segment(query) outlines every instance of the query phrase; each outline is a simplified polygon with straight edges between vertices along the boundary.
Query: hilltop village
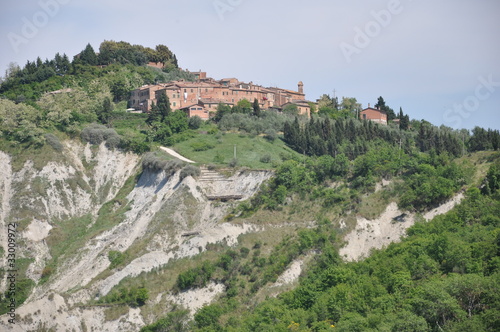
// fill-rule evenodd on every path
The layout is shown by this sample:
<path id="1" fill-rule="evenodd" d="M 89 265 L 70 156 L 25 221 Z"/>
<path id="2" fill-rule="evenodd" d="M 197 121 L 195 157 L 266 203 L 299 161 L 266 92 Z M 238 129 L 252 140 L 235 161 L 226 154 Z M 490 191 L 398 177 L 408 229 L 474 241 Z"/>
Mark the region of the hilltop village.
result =
<path id="1" fill-rule="evenodd" d="M 184 110 L 189 117 L 198 116 L 204 120 L 210 119 L 215 113 L 219 104 L 235 105 L 241 100 L 245 99 L 251 102 L 257 100 L 262 109 L 272 109 L 281 110 L 288 105 L 296 105 L 299 115 L 311 116 L 311 105 L 318 105 L 316 103 L 305 99 L 304 86 L 302 81 L 298 82 L 298 87 L 297 91 L 274 87 L 265 87 L 255 84 L 242 82 L 235 78 L 228 78 L 216 80 L 207 76 L 206 72 L 200 71 L 193 73 L 196 78 L 194 82 L 182 80 L 174 81 L 152 85 L 145 85 L 130 92 L 129 108 L 134 111 L 146 113 L 150 111 L 153 104 L 156 104 L 161 93 L 166 93 L 169 99 L 172 110 Z M 387 125 L 388 121 L 386 112 L 380 109 L 371 107 L 366 108 L 359 113 L 360 120 L 369 120 L 380 124 Z"/>
<path id="2" fill-rule="evenodd" d="M 265 87 L 251 83 L 242 82 L 235 78 L 229 78 L 218 80 L 208 77 L 206 72 L 195 72 L 196 81 L 192 82 L 182 80 L 152 85 L 146 85 L 132 91 L 129 101 L 129 106 L 137 111 L 149 112 L 161 93 L 165 92 L 169 99 L 173 110 L 184 110 L 191 117 L 196 115 L 205 120 L 209 119 L 211 114 L 216 112 L 217 105 L 221 103 L 233 106 L 243 99 L 250 101 L 257 100 L 261 108 L 266 109 L 274 108 L 281 109 L 290 104 L 296 104 L 299 114 L 310 116 L 311 109 L 310 102 L 305 99 L 303 82 L 298 82 L 298 91 L 289 90 L 276 87 Z"/>

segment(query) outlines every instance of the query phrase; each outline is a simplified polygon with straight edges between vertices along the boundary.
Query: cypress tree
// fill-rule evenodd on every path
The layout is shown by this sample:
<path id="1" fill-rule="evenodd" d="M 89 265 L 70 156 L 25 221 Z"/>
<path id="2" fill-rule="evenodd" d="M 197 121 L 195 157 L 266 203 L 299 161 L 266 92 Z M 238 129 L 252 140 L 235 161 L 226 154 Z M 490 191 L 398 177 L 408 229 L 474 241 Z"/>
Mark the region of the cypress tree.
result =
<path id="1" fill-rule="evenodd" d="M 94 66 L 98 64 L 98 59 L 96 54 L 93 48 L 89 42 L 85 48 L 80 55 L 80 59 L 83 64 Z"/>
<path id="2" fill-rule="evenodd" d="M 255 97 L 252 107 L 253 107 L 253 115 L 257 116 L 255 117 L 260 117 L 261 113 L 260 106 L 258 101 Z"/>

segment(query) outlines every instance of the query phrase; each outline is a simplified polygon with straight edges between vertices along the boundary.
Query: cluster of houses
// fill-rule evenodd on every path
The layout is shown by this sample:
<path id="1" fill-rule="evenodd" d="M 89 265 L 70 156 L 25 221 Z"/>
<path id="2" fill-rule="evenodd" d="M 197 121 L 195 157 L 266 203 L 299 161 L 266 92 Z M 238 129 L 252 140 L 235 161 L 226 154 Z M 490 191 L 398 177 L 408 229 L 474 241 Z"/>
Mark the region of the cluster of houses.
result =
<path id="1" fill-rule="evenodd" d="M 189 117 L 198 116 L 203 120 L 207 120 L 214 115 L 217 110 L 217 106 L 221 103 L 233 106 L 243 99 L 252 102 L 256 99 L 262 109 L 282 109 L 288 105 L 295 105 L 300 115 L 310 116 L 311 110 L 311 104 L 315 104 L 305 99 L 303 82 L 299 82 L 297 91 L 289 90 L 276 87 L 265 87 L 255 84 L 241 82 L 235 78 L 216 80 L 207 76 L 206 72 L 194 72 L 196 79 L 193 83 L 183 80 L 151 85 L 146 85 L 132 91 L 129 100 L 129 107 L 135 111 L 144 112 L 149 112 L 153 104 L 156 104 L 160 94 L 164 93 L 168 96 L 172 110 L 184 110 Z M 387 114 L 381 110 L 369 106 L 360 113 L 360 119 L 369 120 L 382 124 L 387 124 Z"/>
<path id="2" fill-rule="evenodd" d="M 276 108 L 281 109 L 290 104 L 295 104 L 300 114 L 309 116 L 311 111 L 310 102 L 305 99 L 302 82 L 298 82 L 298 91 L 289 90 L 275 87 L 265 87 L 255 84 L 241 82 L 235 78 L 216 80 L 207 76 L 205 71 L 195 73 L 196 82 L 178 81 L 173 81 L 166 83 L 144 86 L 131 92 L 129 106 L 135 110 L 145 112 L 149 112 L 161 93 L 166 93 L 170 101 L 172 110 L 184 110 L 189 117 L 198 116 L 207 121 L 216 111 L 217 106 L 221 103 L 233 106 L 243 99 L 252 102 L 256 99 L 262 109 Z"/>

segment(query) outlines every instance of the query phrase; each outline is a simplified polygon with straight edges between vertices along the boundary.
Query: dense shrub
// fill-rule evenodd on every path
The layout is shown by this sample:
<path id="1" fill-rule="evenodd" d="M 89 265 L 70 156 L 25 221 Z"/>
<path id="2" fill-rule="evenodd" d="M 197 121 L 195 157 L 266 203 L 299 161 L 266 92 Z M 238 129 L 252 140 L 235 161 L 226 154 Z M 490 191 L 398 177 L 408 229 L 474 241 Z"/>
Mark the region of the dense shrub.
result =
<path id="1" fill-rule="evenodd" d="M 111 292 L 97 301 L 100 303 L 126 304 L 133 307 L 143 306 L 149 298 L 149 291 L 144 287 L 134 287 L 129 288 L 121 287 Z"/>
<path id="2" fill-rule="evenodd" d="M 234 158 L 229 162 L 228 166 L 232 168 L 236 167 L 238 164 L 238 160 L 235 158 Z"/>
<path id="3" fill-rule="evenodd" d="M 32 290 L 35 285 L 34 281 L 28 278 L 22 278 L 16 279 L 15 286 L 15 291 L 11 291 L 10 292 L 8 288 L 5 293 L 0 296 L 0 314 L 6 314 L 9 310 L 9 305 L 11 301 L 15 303 L 16 308 L 20 306 L 24 303 L 31 293 Z"/>
<path id="4" fill-rule="evenodd" d="M 191 330 L 189 324 L 190 319 L 188 310 L 178 310 L 169 313 L 163 318 L 152 324 L 146 326 L 141 329 L 140 332 L 186 332 Z"/>
<path id="5" fill-rule="evenodd" d="M 224 313 L 223 308 L 219 305 L 214 304 L 203 307 L 199 310 L 194 317 L 197 327 L 202 328 L 207 328 L 213 325 L 217 325 L 219 317 Z"/>
<path id="6" fill-rule="evenodd" d="M 199 129 L 203 123 L 203 121 L 199 116 L 195 116 L 190 118 L 189 117 L 188 123 L 188 127 L 191 129 Z"/>
<path id="7" fill-rule="evenodd" d="M 197 167 L 193 165 L 187 165 L 181 170 L 180 175 L 180 179 L 182 180 L 188 176 L 190 176 L 195 177 L 200 175 L 201 173 L 200 169 Z"/>
<path id="8" fill-rule="evenodd" d="M 193 287 L 204 287 L 210 279 L 215 269 L 212 263 L 205 261 L 201 266 L 190 269 L 184 272 L 179 274 L 176 283 L 176 287 L 180 290 L 186 290 Z"/>
<path id="9" fill-rule="evenodd" d="M 289 116 L 270 111 L 262 112 L 260 118 L 249 114 L 233 113 L 225 114 L 218 123 L 219 129 L 224 131 L 233 130 L 242 130 L 246 132 L 251 133 L 254 135 L 259 134 L 267 134 L 271 140 L 277 138 L 277 132 L 283 131 L 285 122 L 292 120 Z"/>
<path id="10" fill-rule="evenodd" d="M 53 149 L 59 152 L 60 152 L 63 150 L 63 146 L 59 139 L 54 135 L 49 133 L 44 135 L 46 143 L 50 145 Z"/>
<path id="11" fill-rule="evenodd" d="M 213 161 L 217 163 L 222 163 L 224 162 L 224 158 L 222 154 L 218 151 L 217 151 L 214 157 Z"/>
<path id="12" fill-rule="evenodd" d="M 266 154 L 262 156 L 261 155 L 260 162 L 265 163 L 270 163 L 272 159 L 271 155 L 270 154 Z"/>
<path id="13" fill-rule="evenodd" d="M 207 142 L 195 142 L 191 143 L 191 148 L 195 151 L 206 151 L 215 147 L 214 145 Z"/>
<path id="14" fill-rule="evenodd" d="M 124 150 L 131 151 L 138 154 L 142 154 L 147 152 L 150 151 L 150 145 L 143 139 L 136 137 L 124 137 L 121 142 L 121 146 Z"/>
<path id="15" fill-rule="evenodd" d="M 399 204 L 400 208 L 421 210 L 441 204 L 452 196 L 465 182 L 465 171 L 463 167 L 453 162 L 445 166 L 441 166 L 435 167 L 429 164 L 420 164 L 414 171 L 415 173 L 409 176 L 405 183 L 406 189 L 401 198 Z"/>
<path id="16" fill-rule="evenodd" d="M 172 174 L 179 170 L 185 164 L 181 161 L 176 159 L 172 160 L 166 160 L 159 157 L 153 153 L 147 153 L 143 158 L 142 165 L 143 169 L 152 170 L 150 171 L 158 172 L 163 171 L 169 174 Z"/>
<path id="17" fill-rule="evenodd" d="M 106 141 L 106 146 L 113 148 L 118 147 L 121 141 L 121 137 L 118 135 L 114 129 L 105 127 L 105 126 L 98 124 L 92 124 L 82 130 L 81 137 L 85 142 L 96 145 Z"/>
<path id="18" fill-rule="evenodd" d="M 109 268 L 112 269 L 113 269 L 124 262 L 125 256 L 122 252 L 112 250 L 108 252 L 108 258 L 111 264 L 110 264 Z"/>
<path id="19" fill-rule="evenodd" d="M 266 135 L 264 136 L 268 141 L 273 142 L 277 139 L 278 136 L 276 130 L 271 128 L 266 130 L 265 130 L 264 134 Z"/>

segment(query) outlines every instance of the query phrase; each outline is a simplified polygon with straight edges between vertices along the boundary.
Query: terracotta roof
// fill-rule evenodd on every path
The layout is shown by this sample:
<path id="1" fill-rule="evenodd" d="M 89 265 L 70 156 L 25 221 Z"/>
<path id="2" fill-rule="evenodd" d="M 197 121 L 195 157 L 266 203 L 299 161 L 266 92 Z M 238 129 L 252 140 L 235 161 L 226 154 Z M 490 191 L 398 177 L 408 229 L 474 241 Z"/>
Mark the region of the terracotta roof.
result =
<path id="1" fill-rule="evenodd" d="M 386 112 L 380 109 L 370 107 L 368 108 L 367 108 L 361 111 L 362 112 L 366 112 L 364 111 L 370 110 L 377 111 L 381 113 L 387 114 Z"/>
<path id="2" fill-rule="evenodd" d="M 272 91 L 276 91 L 288 93 L 295 94 L 304 95 L 303 93 L 299 93 L 298 91 L 289 90 L 275 87 L 269 87 L 268 89 Z"/>
<path id="3" fill-rule="evenodd" d="M 197 103 L 193 104 L 192 104 L 188 106 L 183 106 L 185 107 L 180 108 L 181 110 L 190 108 L 195 106 L 196 107 L 205 107 L 201 105 L 200 105 Z"/>

